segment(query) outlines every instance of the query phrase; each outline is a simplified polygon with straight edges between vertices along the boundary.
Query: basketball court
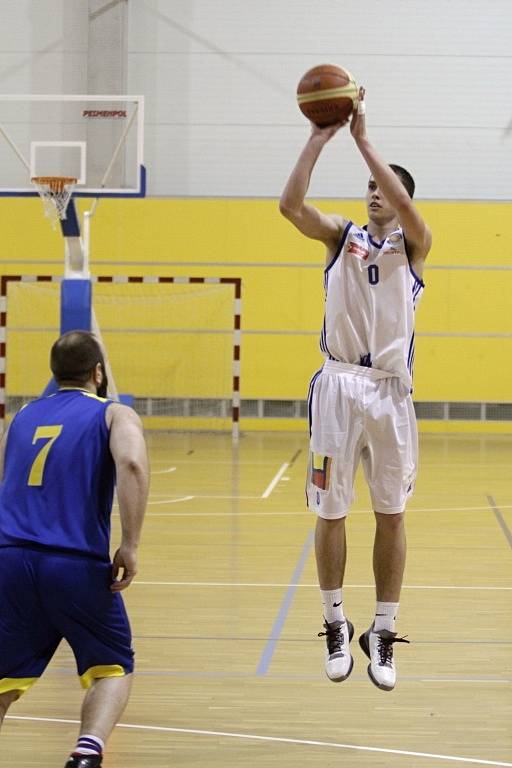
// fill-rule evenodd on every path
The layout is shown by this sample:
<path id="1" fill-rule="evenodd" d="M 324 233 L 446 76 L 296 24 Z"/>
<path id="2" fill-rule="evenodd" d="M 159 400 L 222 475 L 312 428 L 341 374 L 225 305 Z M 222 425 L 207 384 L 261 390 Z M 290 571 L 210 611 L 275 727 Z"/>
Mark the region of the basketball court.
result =
<path id="1" fill-rule="evenodd" d="M 109 744 L 105 765 L 134 767 L 149 763 L 157 768 L 191 765 L 351 765 L 389 768 L 455 765 L 510 765 L 511 669 L 508 633 L 511 619 L 510 552 L 512 544 L 512 504 L 507 476 L 512 457 L 509 440 L 502 436 L 424 436 L 421 442 L 422 467 L 417 490 L 408 512 L 408 558 L 399 627 L 412 643 L 397 650 L 399 682 L 391 694 L 377 690 L 366 676 L 367 659 L 354 642 L 354 671 L 346 682 L 332 685 L 323 673 L 323 640 L 315 636 L 322 629 L 312 543 L 315 517 L 304 509 L 303 490 L 307 441 L 303 435 L 247 434 L 235 446 L 228 434 L 149 434 L 153 483 L 145 525 L 138 578 L 125 594 L 132 622 L 137 671 L 131 702 Z M 82 693 L 75 676 L 71 653 L 63 646 L 44 677 L 12 710 L 1 738 L 6 765 L 59 765 L 67 744 L 73 741 Z M 372 615 L 374 598 L 371 577 L 372 516 L 364 483 L 358 481 L 356 500 L 348 522 L 349 555 L 344 596 L 346 610 L 358 633 L 366 629 Z"/>
<path id="2" fill-rule="evenodd" d="M 225 313 L 217 326 L 206 309 L 195 327 L 169 326 L 186 351 L 190 333 L 208 345 L 197 349 L 197 367 L 222 336 L 223 346 L 215 349 L 227 374 L 209 398 L 220 403 L 218 412 L 209 404 L 195 413 L 195 431 L 187 429 L 194 407 L 207 398 L 199 385 L 207 375 L 179 379 L 178 390 L 164 397 L 158 389 L 139 404 L 136 391 L 127 392 L 128 401 L 146 409 L 152 481 L 137 578 L 125 595 L 133 629 L 137 671 L 130 703 L 107 747 L 104 768 L 195 766 L 360 766 L 366 768 L 415 768 L 450 765 L 512 766 L 510 724 L 512 719 L 511 600 L 512 497 L 510 493 L 511 442 L 508 434 L 421 434 L 419 484 L 407 511 L 408 559 L 398 628 L 411 642 L 396 651 L 399 680 L 396 690 L 388 694 L 373 687 L 366 672 L 367 660 L 354 642 L 354 672 L 346 682 L 332 685 L 324 675 L 321 613 L 313 551 L 314 516 L 304 508 L 307 432 L 239 431 L 240 385 L 240 285 L 235 278 L 183 278 L 175 281 L 191 302 L 203 287 L 216 305 L 225 303 Z M 21 272 L 3 283 L 3 359 L 8 360 L 2 382 L 13 409 L 37 393 L 20 390 L 16 369 L 23 370 L 27 346 L 42 367 L 49 340 L 59 328 L 89 327 L 105 337 L 114 381 L 123 367 L 136 368 L 134 347 L 123 346 L 122 314 L 149 315 L 147 294 L 131 300 L 125 286 L 162 283 L 152 270 L 130 277 L 109 274 L 93 278 L 98 305 L 92 305 L 89 260 L 92 220 L 100 199 L 144 197 L 143 97 L 75 96 L 6 97 L 3 103 L 0 161 L 8 170 L 9 184 L 0 194 L 19 197 L 38 195 L 29 179 L 38 178 L 49 212 L 64 238 L 64 278 L 24 279 Z M 63 644 L 43 679 L 9 711 L 1 740 L 5 764 L 23 767 L 61 765 L 76 733 L 82 695 L 69 649 Z M 344 591 L 344 607 L 358 635 L 370 625 L 374 606 L 371 561 L 374 523 L 368 494 L 360 475 L 348 524 L 349 553 Z M 163 309 L 135 341 L 141 356 L 147 347 L 161 343 Z M 39 314 L 49 320 L 35 328 L 22 302 L 42 301 Z M 128 303 L 122 311 L 111 294 L 102 294 L 106 283 L 124 287 Z M 49 197 L 68 194 L 66 218 L 58 220 Z M 11 301 L 7 295 L 14 282 L 32 292 Z M 113 544 L 119 536 L 118 516 L 114 513 Z M 166 410 L 170 400 L 179 401 L 181 411 Z M 101 320 L 101 299 L 107 308 L 107 320 Z"/>

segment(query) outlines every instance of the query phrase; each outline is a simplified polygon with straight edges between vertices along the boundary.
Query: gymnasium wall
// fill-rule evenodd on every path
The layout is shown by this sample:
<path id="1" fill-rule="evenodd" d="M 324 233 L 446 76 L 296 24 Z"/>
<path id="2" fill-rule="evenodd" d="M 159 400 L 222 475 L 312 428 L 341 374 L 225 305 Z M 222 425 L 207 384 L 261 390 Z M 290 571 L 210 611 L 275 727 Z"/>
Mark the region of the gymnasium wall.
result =
<path id="1" fill-rule="evenodd" d="M 367 89 L 369 131 L 385 158 L 409 167 L 418 181 L 417 197 L 438 200 L 509 200 L 512 183 L 512 122 L 510 48 L 512 5 L 508 0 L 390 0 L 321 0 L 314 4 L 307 0 L 150 0 L 109 2 L 86 0 L 3 0 L 0 30 L 0 93 L 109 93 L 109 87 L 144 94 L 146 101 L 146 151 L 150 196 L 277 197 L 309 129 L 295 102 L 295 87 L 305 69 L 328 60 L 346 66 Z M 311 183 L 312 197 L 353 199 L 362 195 L 367 172 L 346 131 L 326 148 Z"/>
<path id="2" fill-rule="evenodd" d="M 277 199 L 309 131 L 293 97 L 296 83 L 306 69 L 325 60 L 348 67 L 367 88 L 369 133 L 386 159 L 408 166 L 416 178 L 418 204 L 433 231 L 434 245 L 425 276 L 427 287 L 418 315 L 415 396 L 419 401 L 504 403 L 512 401 L 512 325 L 509 301 L 512 285 L 512 237 L 510 233 L 512 173 L 510 30 L 512 26 L 512 4 L 506 0 L 431 0 L 354 1 L 322 0 L 313 9 L 309 0 L 186 0 L 107 3 L 89 0 L 4 0 L 0 40 L 0 91 L 7 93 L 100 93 L 114 87 L 146 96 L 146 158 L 150 198 L 143 201 L 102 201 L 92 231 L 92 268 L 95 273 L 241 276 L 243 280 L 242 398 L 303 399 L 309 378 L 320 362 L 317 334 L 322 319 L 322 248 L 298 235 L 278 214 Z M 39 200 L 1 200 L 2 273 L 62 273 L 62 239 L 42 218 Z M 361 223 L 366 217 L 359 199 L 367 183 L 366 169 L 345 130 L 325 149 L 313 176 L 309 194 L 323 210 L 340 212 Z M 125 34 L 123 46 L 113 43 Z"/>
<path id="3" fill-rule="evenodd" d="M 512 182 L 512 139 L 504 134 L 512 119 L 510 49 L 512 22 L 512 4 L 507 0 L 320 0 L 312 4 L 311 0 L 174 0 L 154 0 L 130 4 L 128 59 L 128 88 L 147 95 L 147 156 L 151 169 L 150 193 L 159 195 L 228 196 L 277 196 L 308 133 L 307 123 L 296 108 L 295 87 L 304 71 L 326 61 L 344 65 L 367 90 L 367 121 L 370 133 L 386 158 L 411 169 L 418 182 L 418 197 L 433 199 L 509 199 Z M 346 133 L 325 150 L 312 181 L 312 196 L 358 198 L 366 184 L 366 169 Z"/>
<path id="4" fill-rule="evenodd" d="M 310 375 L 319 367 L 318 332 L 322 318 L 322 246 L 312 241 L 305 241 L 279 214 L 276 200 L 186 199 L 152 199 L 140 201 L 101 201 L 92 224 L 92 269 L 95 274 L 137 274 L 242 277 L 243 286 L 242 398 L 304 399 Z M 512 314 L 509 307 L 512 286 L 510 258 L 512 244 L 509 226 L 512 205 L 503 203 L 466 203 L 422 201 L 418 206 L 435 231 L 435 244 L 425 275 L 426 290 L 418 312 L 415 395 L 418 401 L 505 402 L 512 400 Z M 5 216 L 3 231 L 5 273 L 62 274 L 61 237 L 43 219 L 38 200 L 14 200 L 1 203 Z M 157 375 L 164 356 L 172 356 L 173 350 L 155 346 L 145 352 L 144 364 L 149 378 Z M 344 201 L 341 211 L 358 222 L 364 218 L 364 208 L 358 201 Z M 325 211 L 340 210 L 340 201 L 316 201 Z M 485 257 L 470 246 L 471 242 L 489 243 Z M 31 316 L 27 307 L 27 325 L 48 324 L 46 319 Z M 135 390 L 129 371 L 121 384 L 123 391 Z M 144 317 L 133 317 L 134 328 Z"/>

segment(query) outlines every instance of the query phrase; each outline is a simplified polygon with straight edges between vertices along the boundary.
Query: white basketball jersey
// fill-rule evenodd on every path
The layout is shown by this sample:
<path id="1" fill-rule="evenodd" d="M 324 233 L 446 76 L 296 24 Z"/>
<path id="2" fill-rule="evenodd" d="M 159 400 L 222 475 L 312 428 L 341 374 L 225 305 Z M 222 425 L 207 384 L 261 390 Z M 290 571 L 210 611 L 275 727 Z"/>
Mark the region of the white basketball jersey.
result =
<path id="1" fill-rule="evenodd" d="M 341 239 L 337 251 L 324 273 L 325 301 L 325 317 L 319 346 L 326 358 L 342 362 L 380 369 L 400 378 L 410 392 L 412 386 L 412 371 L 414 359 L 414 319 L 415 309 L 423 291 L 424 283 L 412 270 L 407 256 L 402 229 L 395 230 L 381 243 L 374 241 L 367 231 L 349 222 Z"/>

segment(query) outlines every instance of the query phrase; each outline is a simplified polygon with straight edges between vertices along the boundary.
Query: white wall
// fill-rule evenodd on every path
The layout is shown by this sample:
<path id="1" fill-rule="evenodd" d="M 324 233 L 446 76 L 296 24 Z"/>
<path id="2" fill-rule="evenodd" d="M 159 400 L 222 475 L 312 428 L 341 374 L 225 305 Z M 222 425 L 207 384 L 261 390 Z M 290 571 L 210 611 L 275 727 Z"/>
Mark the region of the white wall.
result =
<path id="1" fill-rule="evenodd" d="M 146 94 L 146 153 L 150 194 L 181 196 L 278 196 L 309 130 L 295 103 L 295 86 L 305 70 L 321 62 L 333 62 L 348 68 L 367 89 L 369 133 L 384 157 L 408 167 L 416 178 L 418 198 L 509 200 L 512 180 L 512 126 L 512 0 L 258 0 L 118 0 L 128 12 L 127 91 Z M 91 44 L 90 2 L 83 0 L 0 0 L 0 93 L 94 92 L 88 49 Z M 327 147 L 312 178 L 311 195 L 357 198 L 365 187 L 367 172 L 346 130 Z"/>
<path id="2" fill-rule="evenodd" d="M 144 0 L 130 4 L 129 63 L 129 87 L 147 95 L 147 156 L 151 174 L 150 189 L 155 194 L 277 196 L 309 130 L 295 103 L 295 86 L 305 69 L 326 61 L 346 66 L 367 89 L 369 133 L 387 160 L 408 166 L 417 180 L 417 195 L 424 198 L 507 199 L 510 195 L 512 176 L 512 135 L 504 138 L 504 129 L 512 119 L 512 2 L 506 0 L 275 0 Z M 346 131 L 326 151 L 312 180 L 311 193 L 317 196 L 360 196 L 367 175 Z"/>
<path id="3" fill-rule="evenodd" d="M 77 93 L 86 86 L 87 78 L 88 7 L 82 0 L 0 0 L 0 93 Z"/>

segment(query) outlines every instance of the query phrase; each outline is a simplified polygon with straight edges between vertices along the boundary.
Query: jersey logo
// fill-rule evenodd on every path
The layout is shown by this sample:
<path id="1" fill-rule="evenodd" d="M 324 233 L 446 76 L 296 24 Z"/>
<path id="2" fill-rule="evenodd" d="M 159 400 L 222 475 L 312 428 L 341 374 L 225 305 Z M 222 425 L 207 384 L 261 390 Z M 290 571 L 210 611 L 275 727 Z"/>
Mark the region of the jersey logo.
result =
<path id="1" fill-rule="evenodd" d="M 363 260 L 367 260 L 369 256 L 369 250 L 366 248 L 351 241 L 348 246 L 347 252 L 354 255 L 358 258 Z"/>
<path id="2" fill-rule="evenodd" d="M 402 239 L 402 235 L 399 233 L 393 233 L 387 238 L 389 243 L 390 243 L 394 245 L 399 243 Z"/>
<path id="3" fill-rule="evenodd" d="M 364 241 L 365 239 L 364 235 L 361 231 L 357 231 L 353 233 L 353 235 L 354 237 Z"/>

